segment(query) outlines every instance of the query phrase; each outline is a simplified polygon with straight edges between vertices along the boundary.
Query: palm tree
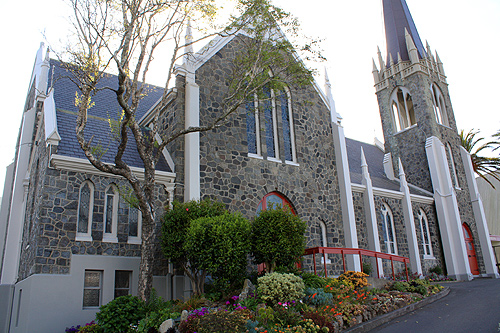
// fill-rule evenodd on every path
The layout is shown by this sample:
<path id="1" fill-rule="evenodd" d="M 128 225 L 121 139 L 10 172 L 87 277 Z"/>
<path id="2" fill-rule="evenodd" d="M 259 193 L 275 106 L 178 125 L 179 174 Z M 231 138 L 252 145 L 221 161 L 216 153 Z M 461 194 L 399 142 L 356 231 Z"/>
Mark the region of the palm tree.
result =
<path id="1" fill-rule="evenodd" d="M 492 157 L 480 156 L 485 149 L 497 150 L 500 146 L 500 142 L 492 141 L 481 144 L 479 143 L 485 139 L 481 137 L 476 139 L 476 135 L 480 132 L 473 129 L 467 133 L 463 130 L 460 131 L 461 144 L 470 154 L 474 172 L 482 178 L 495 189 L 495 187 L 487 177 L 490 176 L 499 181 L 500 181 L 500 157 Z M 494 135 L 500 137 L 500 132 Z M 479 144 L 479 148 L 475 146 Z"/>

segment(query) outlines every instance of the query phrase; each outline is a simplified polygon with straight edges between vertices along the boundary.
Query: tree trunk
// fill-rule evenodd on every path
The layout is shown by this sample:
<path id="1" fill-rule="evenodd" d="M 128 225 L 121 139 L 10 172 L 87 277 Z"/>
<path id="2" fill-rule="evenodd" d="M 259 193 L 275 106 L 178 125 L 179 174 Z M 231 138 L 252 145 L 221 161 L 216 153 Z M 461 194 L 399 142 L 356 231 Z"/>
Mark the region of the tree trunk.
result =
<path id="1" fill-rule="evenodd" d="M 149 301 L 151 293 L 152 287 L 153 275 L 154 253 L 154 224 L 152 219 L 148 214 L 144 214 L 143 218 L 142 233 L 141 258 L 139 272 L 138 291 L 138 295 L 141 299 L 145 301 Z"/>

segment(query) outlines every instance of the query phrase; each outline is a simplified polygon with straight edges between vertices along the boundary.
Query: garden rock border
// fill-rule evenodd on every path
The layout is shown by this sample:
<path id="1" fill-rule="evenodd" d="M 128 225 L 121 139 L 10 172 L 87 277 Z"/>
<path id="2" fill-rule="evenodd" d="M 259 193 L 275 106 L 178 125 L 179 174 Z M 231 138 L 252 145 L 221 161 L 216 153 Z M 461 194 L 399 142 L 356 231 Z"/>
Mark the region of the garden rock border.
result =
<path id="1" fill-rule="evenodd" d="M 415 303 L 410 304 L 406 306 L 383 315 L 378 316 L 368 321 L 361 323 L 346 330 L 342 331 L 343 332 L 355 333 L 368 332 L 373 329 L 382 325 L 396 318 L 415 310 L 434 302 L 448 295 L 450 291 L 450 287 L 444 287 L 444 289 L 438 293 L 427 297 L 420 301 Z"/>

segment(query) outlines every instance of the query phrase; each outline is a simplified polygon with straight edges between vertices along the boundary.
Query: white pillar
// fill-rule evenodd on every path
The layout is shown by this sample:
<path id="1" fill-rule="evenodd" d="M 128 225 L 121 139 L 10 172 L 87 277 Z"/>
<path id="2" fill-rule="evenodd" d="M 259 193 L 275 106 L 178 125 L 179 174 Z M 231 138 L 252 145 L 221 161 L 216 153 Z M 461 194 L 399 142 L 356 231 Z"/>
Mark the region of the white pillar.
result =
<path id="1" fill-rule="evenodd" d="M 403 214 L 405 226 L 408 245 L 409 253 L 410 265 L 411 273 L 417 273 L 422 276 L 422 270 L 417 238 L 416 233 L 413 211 L 408 184 L 405 175 L 402 164 L 399 158 L 399 170 L 400 186 L 400 190 L 403 194 L 402 202 L 403 210 Z"/>
<path id="2" fill-rule="evenodd" d="M 464 164 L 467 181 L 473 209 L 479 240 L 479 244 L 485 265 L 486 274 L 491 277 L 500 278 L 496 265 L 496 261 L 494 256 L 490 238 L 489 236 L 489 232 L 481 197 L 479 193 L 469 153 L 462 147 L 460 147 L 461 156 Z"/>
<path id="3" fill-rule="evenodd" d="M 376 215 L 372 182 L 369 174 L 368 167 L 364 153 L 363 148 L 361 148 L 361 157 L 362 179 L 362 183 L 365 187 L 363 194 L 365 217 L 366 217 L 368 249 L 377 252 L 381 252 L 380 241 L 378 230 L 378 225 Z M 372 261 L 374 265 L 374 269 L 376 269 L 380 275 L 380 278 L 384 276 L 382 261 L 382 259 L 373 258 Z"/>
<path id="4" fill-rule="evenodd" d="M 185 168 L 184 191 L 184 197 L 185 201 L 194 200 L 200 200 L 200 132 L 194 132 L 185 135 Z M 194 74 L 188 72 L 186 75 L 185 98 L 185 129 L 199 126 L 199 87 L 196 83 Z"/>
<path id="5" fill-rule="evenodd" d="M 434 195 L 439 227 L 441 233 L 442 243 L 448 275 L 458 280 L 470 280 L 472 277 L 468 260 L 462 226 L 456 195 L 453 189 L 448 163 L 444 146 L 438 138 L 431 136 L 426 141 L 426 153 L 434 191 Z"/>

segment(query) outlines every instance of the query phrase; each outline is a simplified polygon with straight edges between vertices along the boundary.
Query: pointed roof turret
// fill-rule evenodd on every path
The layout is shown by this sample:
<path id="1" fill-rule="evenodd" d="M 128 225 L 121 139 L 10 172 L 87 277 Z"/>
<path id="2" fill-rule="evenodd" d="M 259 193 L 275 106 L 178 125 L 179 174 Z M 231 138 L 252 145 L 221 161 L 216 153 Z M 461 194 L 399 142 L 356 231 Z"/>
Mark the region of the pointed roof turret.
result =
<path id="1" fill-rule="evenodd" d="M 405 0 L 383 0 L 383 6 L 385 30 L 386 35 L 387 53 L 387 60 L 391 56 L 396 59 L 399 51 L 402 60 L 406 61 L 410 59 L 407 48 L 405 33 L 405 29 L 408 31 L 414 42 L 418 52 L 419 57 L 422 58 L 426 55 L 425 50 Z"/>

